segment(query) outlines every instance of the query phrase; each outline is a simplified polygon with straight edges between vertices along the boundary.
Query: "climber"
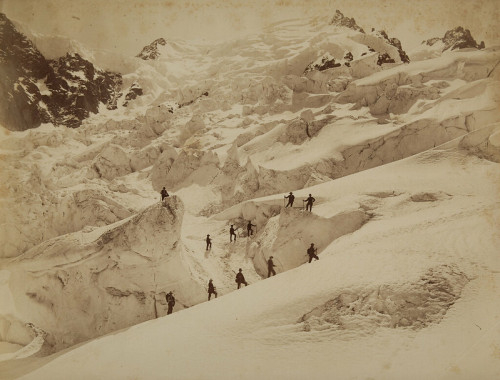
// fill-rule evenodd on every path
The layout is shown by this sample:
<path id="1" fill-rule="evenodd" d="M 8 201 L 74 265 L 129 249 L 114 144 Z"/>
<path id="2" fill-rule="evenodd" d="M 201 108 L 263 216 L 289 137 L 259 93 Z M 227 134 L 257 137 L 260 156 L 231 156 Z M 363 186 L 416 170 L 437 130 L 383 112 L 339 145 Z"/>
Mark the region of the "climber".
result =
<path id="1" fill-rule="evenodd" d="M 232 238 L 234 235 L 234 242 L 236 242 L 236 238 L 235 229 L 233 226 L 234 225 L 231 225 L 230 230 L 230 242 L 232 242 Z"/>
<path id="2" fill-rule="evenodd" d="M 169 195 L 165 187 L 163 187 L 163 188 L 160 193 L 161 193 L 161 198 L 162 202 L 166 197 L 169 197 Z"/>
<path id="3" fill-rule="evenodd" d="M 210 236 L 211 235 L 207 234 L 206 241 L 206 250 L 208 251 L 210 247 L 210 250 L 212 246 Z"/>
<path id="4" fill-rule="evenodd" d="M 285 208 L 289 206 L 293 208 L 293 204 L 295 196 L 294 196 L 292 192 L 290 192 L 288 196 L 284 196 L 284 198 L 288 198 L 288 202 L 286 206 L 285 207 Z"/>
<path id="5" fill-rule="evenodd" d="M 238 285 L 238 289 L 240 289 L 241 284 L 245 284 L 245 286 L 248 286 L 248 283 L 246 281 L 242 272 L 242 270 L 240 267 L 239 271 L 240 272 L 236 274 L 236 278 L 235 280 Z"/>
<path id="6" fill-rule="evenodd" d="M 271 275 L 276 275 L 276 273 L 274 269 L 275 266 L 272 259 L 273 259 L 273 255 L 272 257 L 271 255 L 267 262 L 268 266 L 268 279 Z"/>
<path id="7" fill-rule="evenodd" d="M 317 248 L 315 248 L 313 243 L 310 244 L 312 245 L 308 248 L 307 253 L 309 256 L 309 263 L 311 263 L 313 258 L 316 258 L 314 259 L 319 260 L 319 258 L 316 254 L 317 250 Z"/>
<path id="8" fill-rule="evenodd" d="M 305 202 L 306 202 L 306 210 L 308 210 L 312 212 L 312 206 L 314 201 L 315 203 L 315 197 L 314 199 L 310 193 L 309 196 L 306 200 L 302 201 Z"/>
<path id="9" fill-rule="evenodd" d="M 168 308 L 167 315 L 172 313 L 174 305 L 175 305 L 175 298 L 172 291 L 170 291 L 166 296 L 166 301 L 168 305 Z"/>
<path id="10" fill-rule="evenodd" d="M 210 301 L 212 293 L 213 295 L 214 293 L 215 297 L 216 299 L 217 297 L 216 287 L 213 285 L 212 281 L 214 280 L 210 279 L 208 285 L 208 301 Z"/>
<path id="11" fill-rule="evenodd" d="M 253 235 L 253 231 L 252 226 L 256 227 L 256 225 L 253 225 L 250 220 L 247 225 L 247 236 Z"/>

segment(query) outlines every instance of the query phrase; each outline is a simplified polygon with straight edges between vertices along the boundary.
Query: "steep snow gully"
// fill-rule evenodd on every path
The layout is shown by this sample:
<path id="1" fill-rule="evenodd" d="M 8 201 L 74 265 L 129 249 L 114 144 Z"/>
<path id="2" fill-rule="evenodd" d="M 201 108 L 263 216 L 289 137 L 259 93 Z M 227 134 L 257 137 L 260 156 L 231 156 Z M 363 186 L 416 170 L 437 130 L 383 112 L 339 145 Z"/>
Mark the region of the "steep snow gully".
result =
<path id="1" fill-rule="evenodd" d="M 103 104 L 77 118 L 78 129 L 45 123 L 36 128 L 14 132 L 0 126 L 0 305 L 0 372 L 8 379 L 125 378 L 152 379 L 165 377 L 165 362 L 171 378 L 313 379 L 338 378 L 409 379 L 424 378 L 499 378 L 498 311 L 492 310 L 499 295 L 500 147 L 500 49 L 476 43 L 467 29 L 458 28 L 406 54 L 399 40 L 382 31 L 367 32 L 339 11 L 333 16 L 277 22 L 258 35 L 221 43 L 189 42 L 158 38 L 133 58 L 86 50 L 80 44 L 37 35 L 35 44 L 53 59 L 50 49 L 78 58 L 90 72 L 118 73 L 111 93 L 113 108 Z M 24 76 L 1 90 L 16 92 L 17 103 L 30 97 L 29 111 L 44 112 L 43 96 L 51 86 L 28 66 L 19 68 Z M 33 43 L 1 15 L 0 26 L 15 38 L 8 62 L 46 61 Z M 482 360 L 465 359 L 462 346 L 475 347 Z M 173 315 L 167 315 L 166 293 L 173 291 L 176 301 Z M 249 284 L 238 291 L 234 276 L 240 268 Z M 207 303 L 208 279 L 216 285 L 218 298 Z M 410 375 L 401 371 L 405 365 L 415 369 L 420 360 L 430 365 Z M 309 264 L 307 250 L 313 242 L 320 259 Z M 311 212 L 305 210 L 304 200 L 311 194 L 315 199 Z M 278 275 L 267 279 L 271 255 Z M 352 365 L 352 357 L 363 357 L 364 368 Z M 292 207 L 285 207 L 290 191 L 296 196 Z M 171 195 L 161 201 L 159 191 L 165 186 Z M 229 226 L 236 227 L 235 241 L 230 241 Z M 67 73 L 79 84 L 77 70 Z M 206 235 L 211 237 L 212 247 L 206 250 Z M 49 48 L 58 41 L 68 48 Z"/>

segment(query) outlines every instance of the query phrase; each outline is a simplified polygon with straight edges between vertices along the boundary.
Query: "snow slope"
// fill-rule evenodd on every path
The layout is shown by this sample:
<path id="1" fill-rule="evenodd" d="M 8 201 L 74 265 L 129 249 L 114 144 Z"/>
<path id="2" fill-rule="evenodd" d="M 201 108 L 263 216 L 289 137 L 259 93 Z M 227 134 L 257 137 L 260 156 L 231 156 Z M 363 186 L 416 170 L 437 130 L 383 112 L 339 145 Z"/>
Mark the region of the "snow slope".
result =
<path id="1" fill-rule="evenodd" d="M 454 145 L 431 150 L 408 159 L 340 179 L 307 190 L 324 197 L 314 211 L 319 215 L 327 215 L 354 201 L 375 215 L 365 226 L 323 247 L 319 261 L 284 273 L 208 303 L 204 303 L 162 319 L 148 322 L 111 336 L 103 337 L 59 357 L 23 379 L 63 378 L 70 372 L 77 378 L 162 378 L 166 376 L 178 379 L 209 378 L 238 378 L 321 379 L 329 377 L 352 378 L 416 379 L 424 377 L 440 379 L 496 378 L 500 373 L 500 363 L 497 358 L 500 314 L 497 304 L 500 266 L 497 249 L 500 239 L 497 228 L 500 216 L 498 189 L 500 179 L 498 163 L 482 159 L 459 147 L 458 140 Z"/>

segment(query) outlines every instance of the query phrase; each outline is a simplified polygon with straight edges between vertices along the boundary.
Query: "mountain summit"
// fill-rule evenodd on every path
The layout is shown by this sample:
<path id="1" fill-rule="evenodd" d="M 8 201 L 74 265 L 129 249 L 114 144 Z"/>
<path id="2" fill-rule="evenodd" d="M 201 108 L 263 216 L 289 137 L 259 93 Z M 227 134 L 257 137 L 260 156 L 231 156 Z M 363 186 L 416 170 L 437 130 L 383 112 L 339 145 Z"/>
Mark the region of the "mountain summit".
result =
<path id="1" fill-rule="evenodd" d="M 484 49 L 485 45 L 483 40 L 479 45 L 472 36 L 470 30 L 459 26 L 455 28 L 447 31 L 443 37 L 444 38 L 438 38 L 438 37 L 427 40 L 421 43 L 430 46 L 434 46 L 438 42 L 442 42 L 444 45 L 442 51 L 460 49 L 467 48 Z"/>
<path id="2" fill-rule="evenodd" d="M 355 19 L 344 16 L 342 12 L 338 10 L 336 10 L 336 12 L 332 19 L 331 19 L 329 23 L 330 25 L 341 26 L 349 28 L 358 31 L 362 33 L 365 33 L 363 29 L 357 25 Z"/>
<path id="3" fill-rule="evenodd" d="M 154 41 L 148 45 L 144 47 L 141 51 L 136 57 L 138 57 L 144 60 L 154 60 L 160 57 L 159 45 L 160 46 L 165 46 L 167 45 L 167 41 L 163 38 L 159 38 Z"/>

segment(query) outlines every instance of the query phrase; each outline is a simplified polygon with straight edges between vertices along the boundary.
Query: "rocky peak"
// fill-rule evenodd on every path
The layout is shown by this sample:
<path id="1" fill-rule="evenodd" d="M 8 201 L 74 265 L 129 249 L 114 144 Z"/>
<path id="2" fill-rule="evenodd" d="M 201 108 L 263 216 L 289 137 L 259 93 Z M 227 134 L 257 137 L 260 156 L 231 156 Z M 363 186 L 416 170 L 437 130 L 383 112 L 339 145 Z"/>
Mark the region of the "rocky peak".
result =
<path id="1" fill-rule="evenodd" d="M 450 49 L 450 50 L 466 48 L 470 48 L 483 49 L 485 46 L 483 40 L 480 45 L 475 41 L 471 34 L 469 30 L 460 26 L 446 32 L 442 40 L 445 45 L 445 50 Z"/>
<path id="2" fill-rule="evenodd" d="M 96 73 L 96 71 L 92 63 L 88 61 L 83 58 L 77 53 L 67 53 L 66 55 L 56 60 L 50 61 L 51 67 L 60 75 L 72 80 L 78 81 L 93 80 Z"/>
<path id="3" fill-rule="evenodd" d="M 484 40 L 479 44 L 475 41 L 471 34 L 469 30 L 459 26 L 446 32 L 443 38 L 435 37 L 422 42 L 424 44 L 431 46 L 435 45 L 437 42 L 441 41 L 444 45 L 443 49 L 442 51 L 459 49 L 466 48 L 470 48 L 481 49 L 485 48 Z"/>
<path id="4" fill-rule="evenodd" d="M 357 25 L 354 18 L 351 18 L 344 16 L 342 12 L 338 10 L 336 10 L 336 12 L 332 19 L 330 20 L 329 24 L 332 25 L 345 27 L 358 31 L 362 33 L 365 33 L 363 29 Z"/>
<path id="5" fill-rule="evenodd" d="M 144 47 L 140 53 L 136 56 L 144 60 L 153 60 L 157 59 L 160 55 L 159 49 L 159 45 L 161 46 L 165 46 L 167 45 L 167 41 L 163 38 L 159 38 L 154 41 L 148 45 Z"/>
<path id="6" fill-rule="evenodd" d="M 401 61 L 405 63 L 409 63 L 410 61 L 409 57 L 403 49 L 400 40 L 396 38 L 390 38 L 388 35 L 384 30 L 376 31 L 372 28 L 372 33 L 383 39 L 388 43 L 393 46 L 397 48 Z"/>

